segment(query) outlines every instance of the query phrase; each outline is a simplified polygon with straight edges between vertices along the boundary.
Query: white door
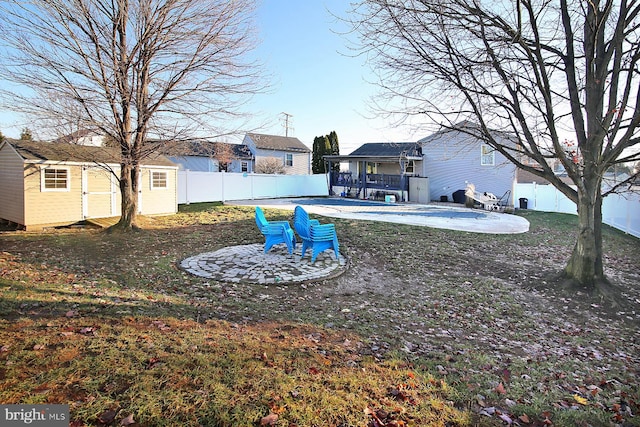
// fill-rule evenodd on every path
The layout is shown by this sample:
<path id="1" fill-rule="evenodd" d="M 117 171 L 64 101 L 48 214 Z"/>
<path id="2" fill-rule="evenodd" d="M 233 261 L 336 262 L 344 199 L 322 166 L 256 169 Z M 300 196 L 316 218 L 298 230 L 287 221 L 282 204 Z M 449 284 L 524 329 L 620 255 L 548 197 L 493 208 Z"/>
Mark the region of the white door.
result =
<path id="1" fill-rule="evenodd" d="M 118 215 L 116 207 L 116 189 L 115 180 L 111 172 L 99 167 L 85 166 L 82 171 L 82 187 L 83 201 L 82 205 L 84 218 L 100 218 L 116 216 Z"/>

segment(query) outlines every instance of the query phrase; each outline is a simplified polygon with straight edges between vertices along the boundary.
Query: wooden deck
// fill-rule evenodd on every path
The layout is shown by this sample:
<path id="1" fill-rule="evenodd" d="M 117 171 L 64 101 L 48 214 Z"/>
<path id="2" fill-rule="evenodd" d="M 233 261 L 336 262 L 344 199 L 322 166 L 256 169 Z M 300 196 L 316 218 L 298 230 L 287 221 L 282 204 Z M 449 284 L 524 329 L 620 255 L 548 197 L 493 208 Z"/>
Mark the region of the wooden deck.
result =
<path id="1" fill-rule="evenodd" d="M 102 228 L 107 228 L 112 226 L 116 224 L 120 219 L 119 215 L 118 217 L 98 218 L 93 218 L 85 220 L 87 224 L 96 226 Z"/>

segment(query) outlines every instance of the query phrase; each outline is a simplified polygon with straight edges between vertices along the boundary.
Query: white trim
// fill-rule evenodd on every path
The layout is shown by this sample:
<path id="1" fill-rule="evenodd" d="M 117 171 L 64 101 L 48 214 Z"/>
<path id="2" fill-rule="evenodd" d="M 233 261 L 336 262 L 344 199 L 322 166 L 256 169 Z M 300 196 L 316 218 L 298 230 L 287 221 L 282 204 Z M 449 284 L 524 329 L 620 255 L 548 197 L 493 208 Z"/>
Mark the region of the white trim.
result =
<path id="1" fill-rule="evenodd" d="M 41 192 L 69 192 L 71 189 L 71 171 L 70 167 L 61 166 L 57 166 L 53 167 L 40 167 Z M 47 188 L 45 175 L 47 170 L 62 170 L 66 171 L 65 188 Z M 55 177 L 52 179 L 56 180 L 59 179 Z"/>
<path id="2" fill-rule="evenodd" d="M 491 147 L 490 145 L 486 144 L 481 144 L 481 150 L 480 165 L 483 166 L 495 166 L 495 156 L 496 150 Z M 485 162 L 485 157 L 489 158 L 487 156 L 491 156 L 491 163 Z M 485 153 L 484 151 L 485 147 L 487 147 L 489 151 L 489 152 Z"/>
<path id="3" fill-rule="evenodd" d="M 149 170 L 150 182 L 150 189 L 153 190 L 168 190 L 169 186 L 169 175 L 168 171 L 156 170 L 151 169 Z M 158 186 L 154 185 L 154 174 L 164 174 L 164 186 Z"/>
<path id="4" fill-rule="evenodd" d="M 120 164 L 108 163 L 83 162 L 65 161 L 49 161 L 35 160 L 29 159 L 31 160 L 24 160 L 23 163 L 40 165 L 47 166 L 59 166 L 63 167 L 78 166 L 83 166 L 92 167 L 96 166 L 101 167 L 105 166 L 111 168 L 118 169 L 122 166 Z M 177 166 L 154 165 L 150 164 L 141 164 L 141 169 L 170 169 L 177 170 L 180 168 Z"/>

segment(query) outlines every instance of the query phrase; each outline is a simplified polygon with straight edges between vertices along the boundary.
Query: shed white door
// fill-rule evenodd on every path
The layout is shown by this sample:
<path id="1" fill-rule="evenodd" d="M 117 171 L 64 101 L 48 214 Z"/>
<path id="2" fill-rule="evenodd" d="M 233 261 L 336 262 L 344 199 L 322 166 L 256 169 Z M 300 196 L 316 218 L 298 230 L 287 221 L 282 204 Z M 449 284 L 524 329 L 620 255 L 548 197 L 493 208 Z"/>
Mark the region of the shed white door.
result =
<path id="1" fill-rule="evenodd" d="M 90 218 L 100 218 L 116 216 L 118 215 L 116 203 L 116 197 L 117 189 L 114 178 L 110 172 L 99 167 L 95 167 L 85 166 L 82 171 L 83 215 L 85 219 Z"/>

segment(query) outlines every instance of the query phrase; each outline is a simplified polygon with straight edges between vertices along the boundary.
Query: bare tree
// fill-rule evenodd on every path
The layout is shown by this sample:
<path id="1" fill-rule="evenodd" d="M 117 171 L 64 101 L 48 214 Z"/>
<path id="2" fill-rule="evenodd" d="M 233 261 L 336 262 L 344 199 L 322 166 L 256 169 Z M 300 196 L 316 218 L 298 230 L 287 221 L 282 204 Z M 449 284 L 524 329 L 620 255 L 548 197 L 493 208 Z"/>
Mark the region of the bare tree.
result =
<path id="1" fill-rule="evenodd" d="M 254 46 L 252 18 L 256 3 L 250 0 L 225 1 L 221 0 L 117 0 L 110 2 L 94 0 L 36 0 L 32 1 L 2 0 L 0 4 L 3 19 L 0 23 L 0 36 L 6 47 L 0 67 L 0 77 L 13 83 L 14 90 L 3 92 L 3 103 L 8 107 L 64 129 L 87 129 L 101 134 L 118 145 L 121 155 L 119 179 L 122 196 L 122 214 L 118 227 L 125 229 L 135 227 L 140 162 L 159 144 L 148 144 L 149 139 L 164 140 L 186 139 L 198 132 L 211 136 L 227 133 L 211 124 L 227 123 L 239 115 L 240 98 L 260 91 L 257 65 L 247 60 L 247 55 Z"/>
<path id="2" fill-rule="evenodd" d="M 219 166 L 219 171 L 226 171 L 230 163 L 235 159 L 235 155 L 233 150 L 233 146 L 228 143 L 217 142 L 213 143 L 215 156 L 218 162 Z"/>
<path id="3" fill-rule="evenodd" d="M 544 1 L 526 0 L 485 2 L 480 0 L 368 0 L 355 3 L 348 19 L 357 38 L 355 49 L 366 55 L 378 76 L 383 96 L 379 112 L 396 115 L 401 122 L 417 115 L 450 130 L 461 120 L 470 120 L 478 124 L 461 129 L 500 152 L 519 167 L 546 179 L 577 205 L 579 221 L 576 245 L 564 271 L 564 285 L 598 294 L 610 294 L 611 288 L 604 274 L 601 230 L 603 197 L 632 181 L 634 177 L 612 186 L 602 186 L 606 171 L 614 165 L 638 160 L 640 113 L 640 41 L 639 22 L 640 4 L 639 0 Z M 554 173 L 553 162 L 561 162 L 571 181 L 569 185 Z M 500 142 L 505 133 L 511 135 L 509 143 Z"/>
<path id="4" fill-rule="evenodd" d="M 267 174 L 285 174 L 285 168 L 282 159 L 274 157 L 268 157 L 257 160 L 256 165 L 256 173 Z"/>

